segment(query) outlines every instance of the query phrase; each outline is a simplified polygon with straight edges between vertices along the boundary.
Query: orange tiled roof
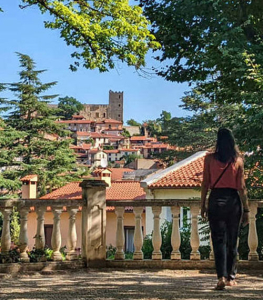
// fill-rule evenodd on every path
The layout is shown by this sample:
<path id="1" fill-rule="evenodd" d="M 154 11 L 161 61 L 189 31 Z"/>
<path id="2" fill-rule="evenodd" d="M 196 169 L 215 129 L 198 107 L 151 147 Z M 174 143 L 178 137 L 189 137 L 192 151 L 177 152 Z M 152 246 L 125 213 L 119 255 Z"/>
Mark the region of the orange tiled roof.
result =
<path id="1" fill-rule="evenodd" d="M 132 141 L 138 141 L 143 140 L 147 140 L 147 137 L 145 136 L 133 136 L 129 139 Z"/>
<path id="2" fill-rule="evenodd" d="M 102 151 L 108 154 L 111 153 L 119 153 L 119 150 L 117 149 L 111 149 L 109 150 L 104 150 Z"/>
<path id="3" fill-rule="evenodd" d="M 139 150 L 135 149 L 118 149 L 122 152 L 136 152 Z"/>
<path id="4" fill-rule="evenodd" d="M 57 123 L 72 124 L 87 124 L 94 123 L 93 121 L 89 120 L 61 120 L 56 122 L 59 122 Z"/>
<path id="5" fill-rule="evenodd" d="M 144 146 L 142 147 L 146 149 L 159 148 L 165 148 L 163 149 L 169 148 L 169 145 L 167 144 L 159 143 L 161 144 L 148 143 Z"/>
<path id="6" fill-rule="evenodd" d="M 192 161 L 188 164 L 184 165 L 173 172 L 169 173 L 165 176 L 161 178 L 157 181 L 149 185 L 149 188 L 188 188 L 201 187 L 201 185 L 203 177 L 203 171 L 204 159 L 205 155 L 201 157 L 198 157 L 196 160 Z"/>
<path id="7" fill-rule="evenodd" d="M 39 175 L 33 174 L 31 175 L 27 175 L 20 179 L 22 181 L 28 181 L 38 176 Z"/>
<path id="8" fill-rule="evenodd" d="M 140 186 L 140 182 L 136 181 L 117 181 L 112 183 L 111 187 L 107 188 L 106 193 L 106 200 L 138 200 L 145 199 L 145 194 L 144 190 Z M 80 186 L 79 187 L 80 182 L 71 182 L 60 188 L 40 198 L 44 200 L 55 199 L 66 199 L 70 200 L 70 199 L 74 200 L 82 198 L 82 190 Z M 107 211 L 112 211 L 115 209 L 112 207 L 107 207 Z M 131 210 L 127 206 L 126 210 Z"/>
<path id="9" fill-rule="evenodd" d="M 104 120 L 96 122 L 98 124 L 103 124 L 101 123 L 109 124 L 107 123 L 114 124 L 122 124 L 122 122 L 114 119 L 104 119 Z"/>
<path id="10" fill-rule="evenodd" d="M 135 170 L 128 168 L 108 168 L 109 171 L 111 171 L 111 177 L 112 181 L 122 180 L 123 174 L 125 172 L 131 172 Z"/>

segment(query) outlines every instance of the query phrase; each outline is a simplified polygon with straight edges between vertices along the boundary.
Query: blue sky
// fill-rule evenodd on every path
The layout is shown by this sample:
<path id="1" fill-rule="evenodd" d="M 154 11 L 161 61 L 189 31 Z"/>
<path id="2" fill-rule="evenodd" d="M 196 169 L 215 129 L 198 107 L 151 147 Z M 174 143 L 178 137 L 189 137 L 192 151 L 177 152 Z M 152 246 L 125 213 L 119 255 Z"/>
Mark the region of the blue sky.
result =
<path id="1" fill-rule="evenodd" d="M 106 73 L 100 73 L 96 70 L 89 70 L 81 68 L 76 72 L 69 71 L 69 66 L 72 61 L 70 55 L 73 51 L 64 42 L 59 36 L 59 32 L 44 28 L 43 20 L 48 17 L 42 15 L 37 8 L 29 8 L 22 10 L 17 6 L 22 2 L 18 0 L 10 0 L 0 4 L 5 12 L 0 14 L 0 38 L 1 42 L 0 53 L 0 82 L 13 82 L 18 80 L 19 62 L 15 52 L 20 52 L 28 55 L 33 58 L 36 63 L 38 69 L 46 69 L 47 71 L 40 77 L 43 82 L 57 81 L 59 83 L 55 87 L 50 90 L 50 94 L 58 94 L 62 97 L 67 96 L 71 96 L 83 103 L 96 104 L 107 104 L 109 91 L 124 91 L 124 121 L 132 118 L 140 122 L 145 120 L 158 118 L 163 110 L 171 112 L 172 116 L 185 116 L 190 114 L 178 107 L 181 103 L 180 99 L 188 88 L 187 84 L 179 84 L 165 81 L 164 79 L 155 75 L 150 78 L 143 78 L 136 73 L 133 67 L 128 67 L 123 64 L 119 63 L 117 70 L 112 70 Z M 153 54 L 147 55 L 147 67 L 151 68 L 153 64 L 157 64 L 152 58 Z"/>

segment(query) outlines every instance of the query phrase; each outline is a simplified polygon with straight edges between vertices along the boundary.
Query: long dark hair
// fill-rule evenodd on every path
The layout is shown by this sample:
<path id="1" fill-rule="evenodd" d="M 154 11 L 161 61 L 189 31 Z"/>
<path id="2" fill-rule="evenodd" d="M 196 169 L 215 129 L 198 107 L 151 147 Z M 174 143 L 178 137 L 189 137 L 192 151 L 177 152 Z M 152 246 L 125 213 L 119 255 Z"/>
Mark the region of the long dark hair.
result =
<path id="1" fill-rule="evenodd" d="M 235 162 L 237 158 L 240 154 L 233 135 L 231 131 L 232 130 L 230 130 L 226 128 L 220 128 L 218 131 L 217 136 L 217 140 L 215 154 L 215 158 L 221 162 L 225 163 L 228 162 Z"/>

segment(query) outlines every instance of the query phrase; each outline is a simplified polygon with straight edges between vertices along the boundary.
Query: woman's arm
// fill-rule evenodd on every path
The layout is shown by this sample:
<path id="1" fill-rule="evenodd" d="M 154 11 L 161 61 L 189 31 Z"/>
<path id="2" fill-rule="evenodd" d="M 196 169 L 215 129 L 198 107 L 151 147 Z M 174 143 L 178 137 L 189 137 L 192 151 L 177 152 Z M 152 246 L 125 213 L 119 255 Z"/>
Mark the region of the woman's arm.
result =
<path id="1" fill-rule="evenodd" d="M 206 210 L 207 212 L 206 205 L 206 198 L 210 183 L 210 176 L 209 167 L 211 156 L 211 154 L 205 157 L 204 162 L 203 179 L 201 189 L 201 215 L 203 218 L 206 217 Z"/>
<path id="2" fill-rule="evenodd" d="M 249 205 L 248 202 L 247 191 L 245 182 L 244 173 L 244 164 L 242 159 L 240 157 L 239 162 L 239 167 L 237 177 L 237 182 L 238 190 L 243 207 L 243 226 L 245 226 L 249 223 L 248 222 Z"/>

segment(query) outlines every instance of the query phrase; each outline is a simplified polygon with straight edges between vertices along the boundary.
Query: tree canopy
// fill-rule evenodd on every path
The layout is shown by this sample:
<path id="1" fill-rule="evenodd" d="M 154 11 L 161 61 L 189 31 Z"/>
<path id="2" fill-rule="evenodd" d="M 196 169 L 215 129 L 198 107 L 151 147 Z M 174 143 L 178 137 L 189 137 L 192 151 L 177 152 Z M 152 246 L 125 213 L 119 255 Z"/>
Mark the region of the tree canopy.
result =
<path id="1" fill-rule="evenodd" d="M 73 151 L 69 147 L 71 140 L 67 138 L 67 133 L 56 121 L 55 111 L 46 104 L 57 95 L 47 95 L 46 91 L 57 83 L 56 82 L 44 83 L 40 81 L 39 77 L 44 71 L 35 69 L 35 63 L 29 56 L 18 53 L 21 70 L 19 73 L 20 78 L 19 82 L 1 84 L 2 90 L 6 89 L 13 93 L 15 99 L 0 98 L 0 112 L 4 115 L 0 125 L 1 128 L 0 133 L 0 167 L 2 172 L 0 174 L 0 187 L 12 191 L 16 191 L 21 185 L 20 178 L 29 174 L 37 174 L 39 178 L 40 195 L 45 193 L 47 188 L 57 187 L 63 184 L 67 180 L 73 176 L 68 174 L 74 166 L 75 158 Z"/>
<path id="2" fill-rule="evenodd" d="M 126 123 L 130 126 L 141 126 L 141 123 L 138 122 L 131 118 L 132 119 L 127 120 L 127 122 Z"/>
<path id="3" fill-rule="evenodd" d="M 152 32 L 161 44 L 161 53 L 155 58 L 163 63 L 163 68 L 155 71 L 169 81 L 182 82 L 188 82 L 191 88 L 182 99 L 184 108 L 192 112 L 192 117 L 181 119 L 172 119 L 174 131 L 173 135 L 177 140 L 177 144 L 181 142 L 185 145 L 188 141 L 194 148 L 208 148 L 218 128 L 223 126 L 231 128 L 243 153 L 249 154 L 246 158 L 249 186 L 260 186 L 263 178 L 260 174 L 262 169 L 263 127 L 261 120 L 263 112 L 262 100 L 263 92 L 263 73 L 262 69 L 263 61 L 263 23 L 262 19 L 263 7 L 259 1 L 236 0 L 232 1 L 210 0 L 139 0 L 152 24 Z M 178 135 L 185 133 L 183 139 L 178 139 Z"/>
<path id="4" fill-rule="evenodd" d="M 150 32 L 148 28 L 149 22 L 142 13 L 142 9 L 138 5 L 131 6 L 127 0 L 94 0 L 90 1 L 86 0 L 21 0 L 25 4 L 19 6 L 25 8 L 29 6 L 36 7 L 44 14 L 48 13 L 52 18 L 51 22 L 49 18 L 44 24 L 46 28 L 55 29 L 60 31 L 60 35 L 67 45 L 73 46 L 75 50 L 71 55 L 74 61 L 70 66 L 71 70 L 75 71 L 81 65 L 89 69 L 93 69 L 98 68 L 100 72 L 104 72 L 115 67 L 117 59 L 130 65 L 139 68 L 145 65 L 145 56 L 149 49 L 156 49 L 160 45 L 155 41 L 155 37 Z"/>
<path id="5" fill-rule="evenodd" d="M 69 120 L 73 117 L 71 116 L 83 110 L 84 106 L 84 105 L 75 98 L 66 96 L 67 97 L 62 97 L 58 98 L 59 117 L 60 116 L 64 118 L 64 119 Z"/>

